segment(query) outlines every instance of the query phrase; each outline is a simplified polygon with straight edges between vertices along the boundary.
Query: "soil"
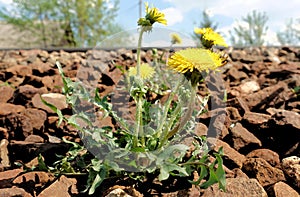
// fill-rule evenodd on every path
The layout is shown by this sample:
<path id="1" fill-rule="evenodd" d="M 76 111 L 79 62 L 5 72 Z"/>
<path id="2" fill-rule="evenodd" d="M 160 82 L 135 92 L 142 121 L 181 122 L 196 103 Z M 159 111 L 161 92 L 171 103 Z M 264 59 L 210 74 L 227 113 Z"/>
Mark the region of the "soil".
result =
<path id="1" fill-rule="evenodd" d="M 207 113 L 200 116 L 197 132 L 202 135 L 214 128 L 218 133 L 218 138 L 215 142 L 215 151 L 222 145 L 224 150 L 224 166 L 226 170 L 227 192 L 221 192 L 216 184 L 205 190 L 190 184 L 186 179 L 174 178 L 164 182 L 160 182 L 150 177 L 146 182 L 139 182 L 129 178 L 121 179 L 112 178 L 104 181 L 92 196 L 219 196 L 237 197 L 242 196 L 268 196 L 272 197 L 299 196 L 300 190 L 300 93 L 295 93 L 294 88 L 300 86 L 300 49 L 295 47 L 284 47 L 272 48 L 260 47 L 262 48 L 225 49 L 229 56 L 229 61 L 221 70 L 220 74 L 224 87 L 219 87 L 217 82 L 212 81 L 208 82 L 213 87 L 226 93 L 225 106 L 221 109 L 215 107 Z M 39 154 L 43 157 L 45 164 L 51 166 L 57 159 L 57 155 L 65 155 L 71 146 L 60 139 L 64 138 L 72 142 L 83 143 L 76 129 L 64 124 L 57 126 L 58 118 L 56 114 L 42 103 L 40 96 L 50 103 L 54 104 L 65 114 L 72 115 L 72 111 L 65 103 L 65 98 L 60 91 L 63 84 L 55 64 L 58 60 L 62 65 L 66 76 L 74 79 L 78 76 L 82 79 L 100 78 L 99 87 L 102 95 L 106 95 L 114 90 L 122 75 L 121 69 L 114 67 L 118 64 L 123 70 L 135 65 L 136 50 L 122 49 L 108 51 L 103 50 L 93 51 L 80 51 L 76 52 L 33 50 L 12 50 L 0 51 L 0 185 L 0 196 L 88 196 L 81 192 L 85 187 L 87 176 L 66 174 L 59 175 L 41 170 L 28 170 L 38 164 Z M 142 55 L 142 62 L 150 62 L 152 58 L 152 50 L 143 50 Z M 98 76 L 90 70 L 96 62 L 102 76 Z M 111 119 L 106 119 L 102 124 L 115 126 Z M 205 94 L 203 87 L 199 87 L 198 95 Z M 221 102 L 216 98 L 212 97 L 212 102 Z"/>

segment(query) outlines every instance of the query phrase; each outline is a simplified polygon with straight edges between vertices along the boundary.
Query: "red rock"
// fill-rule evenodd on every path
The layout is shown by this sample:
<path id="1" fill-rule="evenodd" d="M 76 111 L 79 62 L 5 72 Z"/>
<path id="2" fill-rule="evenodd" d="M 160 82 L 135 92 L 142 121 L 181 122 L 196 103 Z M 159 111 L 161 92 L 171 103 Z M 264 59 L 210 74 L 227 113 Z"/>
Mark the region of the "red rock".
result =
<path id="1" fill-rule="evenodd" d="M 43 143 L 44 141 L 44 140 L 41 136 L 35 135 L 30 135 L 23 141 L 27 142 L 36 143 Z"/>
<path id="2" fill-rule="evenodd" d="M 28 193 L 22 188 L 20 188 L 13 186 L 12 188 L 8 188 L 0 189 L 0 196 L 3 197 L 32 197 L 32 195 Z"/>
<path id="3" fill-rule="evenodd" d="M 250 109 L 261 109 L 265 107 L 266 105 L 269 106 L 271 101 L 284 91 L 288 89 L 286 84 L 283 82 L 279 82 L 278 84 L 268 87 L 265 88 L 259 91 L 249 95 L 244 98 L 247 104 Z"/>
<path id="4" fill-rule="evenodd" d="M 262 186 L 260 185 L 256 179 L 251 179 L 238 177 L 236 178 L 227 178 L 226 181 L 226 192 L 223 192 L 219 189 L 217 184 L 214 185 L 204 190 L 202 195 L 200 196 L 203 197 L 242 197 L 246 196 L 257 197 L 268 197 L 267 193 L 266 192 Z"/>
<path id="5" fill-rule="evenodd" d="M 47 115 L 44 111 L 32 108 L 28 108 L 22 113 L 26 116 L 30 118 L 30 122 L 33 128 L 39 130 L 44 126 L 44 122 L 45 122 L 47 118 Z"/>
<path id="6" fill-rule="evenodd" d="M 206 136 L 207 134 L 208 129 L 206 125 L 200 122 L 198 122 L 197 124 L 196 122 L 195 134 L 200 137 L 202 136 Z"/>
<path id="7" fill-rule="evenodd" d="M 42 82 L 44 86 L 50 89 L 54 88 L 53 87 L 53 78 L 50 76 L 46 76 L 42 78 Z"/>
<path id="8" fill-rule="evenodd" d="M 243 72 L 238 70 L 237 68 L 233 67 L 231 67 L 228 73 L 228 74 L 232 79 L 236 80 L 240 80 L 248 78 L 247 74 Z"/>
<path id="9" fill-rule="evenodd" d="M 48 187 L 41 192 L 38 196 L 39 197 L 59 196 L 64 196 L 66 197 L 71 196 L 78 193 L 76 186 L 77 180 L 74 178 L 68 178 L 63 175 Z"/>
<path id="10" fill-rule="evenodd" d="M 10 142 L 6 139 L 2 139 L 0 142 L 0 160 L 3 167 L 10 167 L 10 161 L 8 155 L 9 151 L 8 153 L 8 149 L 7 147 L 9 143 Z"/>
<path id="11" fill-rule="evenodd" d="M 46 94 L 41 94 L 43 95 L 38 94 L 34 95 L 34 96 L 32 99 L 32 103 L 34 107 L 42 109 L 50 113 L 53 113 L 54 111 L 43 103 L 40 97 L 41 97 L 47 102 L 55 106 L 59 109 L 62 110 L 67 108 L 68 106 L 66 102 L 66 98 L 64 95 L 57 93 L 50 93 Z"/>
<path id="12" fill-rule="evenodd" d="M 251 111 L 250 110 L 248 106 L 246 101 L 245 103 L 245 100 L 241 97 L 235 97 L 237 98 L 229 99 L 227 103 L 228 103 L 229 106 L 236 108 L 241 116 L 243 116 L 245 112 Z"/>
<path id="13" fill-rule="evenodd" d="M 8 139 L 9 138 L 9 134 L 7 129 L 2 127 L 0 127 L 0 139 Z"/>
<path id="14" fill-rule="evenodd" d="M 10 100 L 13 96 L 14 92 L 14 89 L 10 86 L 0 86 L 0 95 L 1 95 L 0 99 L 0 103 L 5 103 Z"/>
<path id="15" fill-rule="evenodd" d="M 290 157 L 284 158 L 282 161 L 282 168 L 284 172 L 298 189 L 300 189 L 300 158 L 296 156 L 292 156 Z"/>
<path id="16" fill-rule="evenodd" d="M 235 167 L 241 168 L 245 159 L 246 159 L 244 155 L 241 154 L 234 149 L 230 147 L 227 143 L 222 141 L 218 139 L 208 138 L 208 141 L 209 143 L 214 145 L 213 148 L 216 151 L 218 151 L 220 147 L 223 147 L 224 155 L 223 160 L 224 158 L 224 164 L 230 169 L 237 168 Z"/>
<path id="17" fill-rule="evenodd" d="M 39 93 L 40 94 L 46 93 L 47 91 L 48 90 L 44 87 L 40 88 L 36 88 L 31 85 L 24 85 L 19 87 L 19 94 L 25 98 L 27 99 L 31 99 L 34 95 Z"/>
<path id="18" fill-rule="evenodd" d="M 0 103 L 0 116 L 4 116 L 15 113 L 19 113 L 25 110 L 25 107 L 20 105 L 16 105 L 8 103 Z"/>
<path id="19" fill-rule="evenodd" d="M 247 94 L 249 94 L 257 91 L 260 90 L 260 86 L 259 85 L 256 81 L 252 80 L 252 81 L 243 82 L 239 87 L 242 93 Z"/>
<path id="20" fill-rule="evenodd" d="M 290 125 L 294 128 L 300 130 L 300 114 L 299 114 L 296 112 L 280 109 L 270 108 L 267 111 L 271 114 L 274 119 L 275 117 L 276 122 L 278 125 L 282 125 L 287 126 L 285 125 Z"/>
<path id="21" fill-rule="evenodd" d="M 255 125 L 261 125 L 267 123 L 271 118 L 271 116 L 266 114 L 260 113 L 250 112 L 246 112 L 243 117 L 243 120 L 247 122 L 248 124 Z"/>
<path id="22" fill-rule="evenodd" d="M 38 72 L 38 75 L 41 76 L 45 76 L 45 74 L 53 74 L 56 72 L 53 69 L 51 64 L 47 62 L 45 63 L 40 60 L 39 61 L 35 61 L 35 62 L 29 65 L 33 70 L 33 71 Z"/>
<path id="23" fill-rule="evenodd" d="M 246 157 L 251 158 L 261 158 L 268 162 L 270 164 L 274 167 L 280 167 L 280 159 L 278 153 L 275 152 L 271 150 L 267 149 L 258 149 L 254 150 L 248 154 L 247 153 Z"/>
<path id="24" fill-rule="evenodd" d="M 233 121 L 240 121 L 242 118 L 240 114 L 239 113 L 238 109 L 234 107 L 226 107 L 226 111 L 228 115 L 232 122 Z"/>
<path id="25" fill-rule="evenodd" d="M 274 191 L 269 192 L 273 195 L 271 196 L 278 197 L 298 197 L 300 196 L 298 192 L 296 191 L 291 187 L 285 183 L 280 181 L 281 182 L 276 183 L 272 186 L 272 190 Z"/>
<path id="26" fill-rule="evenodd" d="M 9 170 L 1 172 L 0 173 L 0 188 L 11 187 L 12 185 L 12 180 L 16 177 L 21 173 L 23 172 L 23 169 L 12 169 L 14 170 Z"/>
<path id="27" fill-rule="evenodd" d="M 252 147 L 258 147 L 262 146 L 261 141 L 255 136 L 245 128 L 239 123 L 235 123 L 237 124 L 235 126 L 230 128 L 230 134 L 231 132 L 230 140 L 232 140 L 234 149 L 238 150 L 252 146 L 250 147 L 254 148 Z"/>
<path id="28" fill-rule="evenodd" d="M 18 65 L 11 67 L 6 70 L 8 72 L 10 72 L 14 74 L 15 75 L 23 76 L 32 75 L 32 71 L 31 67 L 23 65 Z"/>
<path id="29" fill-rule="evenodd" d="M 34 186 L 37 187 L 41 187 L 48 183 L 49 182 L 53 181 L 55 179 L 54 175 L 46 172 L 40 171 L 35 171 L 31 172 L 28 172 L 21 175 L 17 177 L 13 180 L 13 184 L 20 185 L 26 185 L 26 183 L 29 187 L 31 184 L 31 187 L 33 182 L 34 184 Z"/>
<path id="30" fill-rule="evenodd" d="M 279 169 L 271 166 L 268 162 L 261 158 L 249 158 L 244 161 L 242 170 L 251 178 L 256 178 L 258 181 L 263 187 L 272 185 L 273 184 L 280 181 L 285 181 L 285 177 L 282 170 Z"/>

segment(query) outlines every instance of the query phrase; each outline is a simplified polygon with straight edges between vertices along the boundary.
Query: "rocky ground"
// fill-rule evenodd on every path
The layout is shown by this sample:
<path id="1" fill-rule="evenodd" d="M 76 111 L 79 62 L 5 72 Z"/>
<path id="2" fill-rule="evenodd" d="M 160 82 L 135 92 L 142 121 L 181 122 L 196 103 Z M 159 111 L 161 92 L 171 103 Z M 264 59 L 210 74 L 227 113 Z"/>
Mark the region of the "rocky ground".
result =
<path id="1" fill-rule="evenodd" d="M 210 124 L 219 131 L 220 136 L 216 143 L 215 149 L 223 145 L 224 150 L 224 165 L 226 169 L 227 185 L 227 193 L 219 191 L 217 185 L 213 186 L 206 190 L 201 190 L 195 186 L 187 185 L 165 188 L 149 185 L 140 187 L 131 181 L 105 182 L 102 187 L 97 190 L 95 196 L 99 196 L 113 192 L 124 192 L 132 196 L 216 196 L 287 197 L 299 197 L 300 189 L 300 98 L 291 90 L 300 85 L 300 48 L 286 47 L 281 48 L 263 48 L 227 49 L 230 61 L 222 70 L 222 74 L 227 94 L 225 113 L 220 113 L 220 109 L 214 109 L 200 118 L 199 128 L 205 132 Z M 47 101 L 56 105 L 66 114 L 72 114 L 64 102 L 64 97 L 61 93 L 62 81 L 55 64 L 57 59 L 63 66 L 66 76 L 75 78 L 80 65 L 87 65 L 89 60 L 101 61 L 106 67 L 108 73 L 101 76 L 101 94 L 105 95 L 113 90 L 122 74 L 121 70 L 113 67 L 112 60 L 125 69 L 134 64 L 135 50 L 120 49 L 112 51 L 95 51 L 77 52 L 29 50 L 0 51 L 0 185 L 0 196 L 39 196 L 85 196 L 81 191 L 86 180 L 86 176 L 62 175 L 58 177 L 48 172 L 28 169 L 37 166 L 39 153 L 43 156 L 46 164 L 51 164 L 57 160 L 55 154 L 64 154 L 68 151 L 69 145 L 61 141 L 62 137 L 75 142 L 81 142 L 76 130 L 67 125 L 56 126 L 58 119 L 56 114 L 41 102 L 40 95 Z M 143 61 L 151 61 L 151 51 L 143 51 Z M 219 119 L 224 120 L 224 124 L 220 124 Z M 89 75 L 88 71 L 81 75 Z"/>

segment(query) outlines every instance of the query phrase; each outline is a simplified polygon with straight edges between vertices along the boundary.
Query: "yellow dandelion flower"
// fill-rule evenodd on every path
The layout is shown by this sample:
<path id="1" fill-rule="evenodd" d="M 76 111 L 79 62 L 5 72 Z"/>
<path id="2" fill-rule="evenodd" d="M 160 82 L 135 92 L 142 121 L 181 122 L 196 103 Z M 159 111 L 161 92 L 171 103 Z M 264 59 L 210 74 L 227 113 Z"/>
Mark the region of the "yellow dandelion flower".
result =
<path id="1" fill-rule="evenodd" d="M 144 63 L 146 64 L 141 64 L 140 69 L 141 78 L 144 79 L 148 79 L 152 78 L 155 72 L 153 67 L 152 67 L 148 64 Z M 137 75 L 137 68 L 135 67 L 130 67 L 128 71 L 129 76 L 133 76 Z"/>
<path id="2" fill-rule="evenodd" d="M 206 41 L 210 42 L 214 45 L 217 45 L 226 47 L 228 46 L 226 42 L 224 40 L 222 36 L 216 32 L 211 28 L 195 28 L 194 31 L 196 34 L 200 34 L 202 35 L 202 39 L 204 39 Z"/>
<path id="3" fill-rule="evenodd" d="M 181 37 L 177 34 L 176 33 L 172 33 L 171 36 L 171 43 L 174 44 L 181 44 L 182 42 L 182 41 Z"/>
<path id="4" fill-rule="evenodd" d="M 165 18 L 165 14 L 161 12 L 156 8 L 155 7 L 151 8 L 150 9 L 148 3 L 145 3 L 146 10 L 146 14 L 145 18 L 140 18 L 138 21 L 138 25 L 141 26 L 151 26 L 156 22 L 166 25 L 167 25 L 167 22 Z"/>
<path id="5" fill-rule="evenodd" d="M 168 61 L 168 67 L 172 68 L 172 69 L 181 73 L 192 72 L 197 69 L 199 72 L 204 71 L 215 70 L 219 67 L 223 65 L 223 63 L 224 59 L 218 54 L 210 51 L 210 50 L 199 48 L 189 48 L 187 49 L 181 50 L 176 52 L 172 55 Z"/>

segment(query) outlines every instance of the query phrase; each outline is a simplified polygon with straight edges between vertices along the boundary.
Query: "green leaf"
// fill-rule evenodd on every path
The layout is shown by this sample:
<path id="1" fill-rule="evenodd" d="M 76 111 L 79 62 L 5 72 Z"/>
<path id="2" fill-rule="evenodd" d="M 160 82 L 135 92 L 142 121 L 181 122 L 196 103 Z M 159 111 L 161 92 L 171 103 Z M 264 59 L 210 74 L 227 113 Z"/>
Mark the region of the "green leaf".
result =
<path id="1" fill-rule="evenodd" d="M 207 181 L 200 185 L 200 187 L 206 189 L 210 186 L 218 182 L 218 178 L 213 168 L 210 168 L 209 171 L 210 176 L 209 177 L 208 181 Z"/>
<path id="2" fill-rule="evenodd" d="M 44 160 L 41 154 L 39 154 L 38 157 L 38 169 L 42 171 L 48 171 L 48 168 L 44 161 Z"/>
<path id="3" fill-rule="evenodd" d="M 221 189 L 224 191 L 226 191 L 226 178 L 225 171 L 223 167 L 223 161 L 220 155 L 221 154 L 223 154 L 223 150 L 222 147 L 218 150 L 219 154 L 215 154 L 216 158 L 218 162 L 218 166 L 216 170 L 216 176 L 218 177 L 219 187 Z"/>
<path id="4" fill-rule="evenodd" d="M 95 192 L 96 188 L 102 183 L 105 177 L 105 175 L 103 178 L 103 173 L 99 172 L 101 173 L 97 174 L 89 190 L 88 194 L 91 195 Z"/>
<path id="5" fill-rule="evenodd" d="M 41 100 L 43 103 L 44 104 L 50 108 L 58 115 L 59 119 L 57 126 L 58 125 L 59 127 L 62 122 L 64 118 L 62 113 L 61 110 L 59 110 L 56 106 L 52 104 L 47 102 L 47 101 L 42 98 L 42 96 L 40 96 Z"/>
<path id="6" fill-rule="evenodd" d="M 208 174 L 207 167 L 203 165 L 201 165 L 200 168 L 200 174 L 198 180 L 194 181 L 188 181 L 191 183 L 197 185 L 199 185 L 202 179 L 206 177 Z"/>
<path id="7" fill-rule="evenodd" d="M 162 166 L 160 169 L 160 173 L 158 178 L 159 180 L 160 181 L 168 179 L 169 175 L 169 170 L 167 166 Z"/>

